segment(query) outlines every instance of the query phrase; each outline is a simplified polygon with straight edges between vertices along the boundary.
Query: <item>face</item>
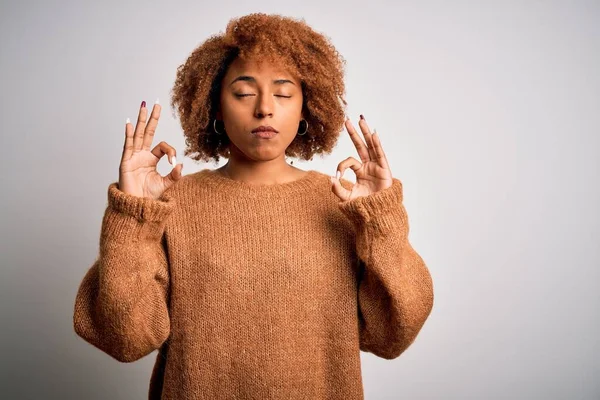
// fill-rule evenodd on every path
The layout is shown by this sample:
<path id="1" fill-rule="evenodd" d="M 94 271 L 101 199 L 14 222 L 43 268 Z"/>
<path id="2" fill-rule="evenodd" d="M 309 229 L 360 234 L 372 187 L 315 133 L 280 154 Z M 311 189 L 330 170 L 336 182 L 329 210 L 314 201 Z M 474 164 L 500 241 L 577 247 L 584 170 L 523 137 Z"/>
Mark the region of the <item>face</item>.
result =
<path id="1" fill-rule="evenodd" d="M 285 159 L 285 150 L 296 136 L 302 116 L 303 95 L 300 82 L 285 70 L 274 65 L 238 58 L 230 65 L 221 84 L 220 107 L 216 117 L 224 122 L 225 130 L 230 140 L 230 156 L 248 161 L 267 161 L 277 159 Z M 251 132 L 261 126 L 270 126 L 279 132 L 272 137 L 265 139 Z"/>

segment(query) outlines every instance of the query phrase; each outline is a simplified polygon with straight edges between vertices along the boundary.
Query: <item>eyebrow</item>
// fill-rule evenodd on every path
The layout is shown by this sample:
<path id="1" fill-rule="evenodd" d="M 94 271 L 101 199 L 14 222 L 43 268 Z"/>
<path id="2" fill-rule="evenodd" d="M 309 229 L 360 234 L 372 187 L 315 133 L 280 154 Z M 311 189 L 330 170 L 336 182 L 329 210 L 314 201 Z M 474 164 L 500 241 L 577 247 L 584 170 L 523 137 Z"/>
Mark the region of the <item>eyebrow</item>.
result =
<path id="1" fill-rule="evenodd" d="M 239 76 L 233 80 L 230 84 L 231 85 L 236 82 L 239 81 L 244 81 L 256 83 L 255 77 L 244 75 L 240 76 Z M 285 79 L 278 79 L 273 81 L 274 84 L 278 84 L 279 85 L 287 83 L 292 83 L 290 84 L 296 85 L 291 80 Z"/>

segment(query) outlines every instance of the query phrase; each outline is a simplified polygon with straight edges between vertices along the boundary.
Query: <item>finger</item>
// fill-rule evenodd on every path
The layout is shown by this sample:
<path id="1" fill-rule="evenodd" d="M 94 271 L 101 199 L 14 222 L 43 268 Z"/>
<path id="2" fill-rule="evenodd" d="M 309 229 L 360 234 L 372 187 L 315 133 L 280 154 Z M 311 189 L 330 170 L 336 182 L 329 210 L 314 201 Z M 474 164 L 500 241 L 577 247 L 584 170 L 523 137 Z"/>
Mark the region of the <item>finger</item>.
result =
<path id="1" fill-rule="evenodd" d="M 371 160 L 374 160 L 375 154 L 373 150 L 373 145 L 372 134 L 368 125 L 362 114 L 361 113 L 361 118 L 359 121 L 359 126 L 362 133 L 366 141 L 369 154 Z"/>
<path id="2" fill-rule="evenodd" d="M 372 136 L 373 142 L 373 150 L 375 154 L 375 159 L 378 165 L 385 169 L 389 169 L 389 165 L 388 161 L 381 144 L 380 138 L 378 133 L 374 132 Z"/>
<path id="3" fill-rule="evenodd" d="M 341 173 L 340 174 L 340 180 L 343 176 L 344 172 L 347 168 L 351 168 L 355 173 L 362 167 L 362 164 L 358 160 L 353 157 L 348 157 L 348 158 L 339 163 L 337 167 L 337 172 Z"/>
<path id="4" fill-rule="evenodd" d="M 153 140 L 158 122 L 160 116 L 161 108 L 160 104 L 158 104 L 158 98 L 157 101 L 154 105 L 147 125 L 145 129 L 143 139 L 142 150 L 149 150 Z"/>
<path id="5" fill-rule="evenodd" d="M 132 156 L 133 152 L 133 137 L 134 133 L 133 126 L 128 118 L 127 118 L 125 130 L 125 139 L 122 156 L 122 161 L 128 160 Z"/>
<path id="6" fill-rule="evenodd" d="M 168 188 L 182 177 L 182 174 L 183 164 L 177 164 L 171 171 L 169 174 L 164 177 L 163 178 L 163 182 L 165 186 L 165 188 Z"/>
<path id="7" fill-rule="evenodd" d="M 351 193 L 352 187 L 346 188 L 345 184 L 344 184 L 339 180 L 333 177 L 331 177 L 332 186 L 332 190 L 334 194 L 340 198 L 340 199 L 345 201 L 349 199 L 351 195 Z"/>
<path id="8" fill-rule="evenodd" d="M 146 105 L 144 100 L 141 105 L 139 110 L 138 117 L 134 133 L 134 151 L 140 151 L 142 146 L 145 127 L 146 126 L 147 110 Z"/>
<path id="9" fill-rule="evenodd" d="M 175 160 L 176 152 L 175 148 L 174 148 L 165 142 L 163 141 L 158 144 L 151 150 L 152 154 L 156 156 L 159 160 L 166 154 L 168 155 L 168 159 L 170 164 L 174 165 Z"/>
<path id="10" fill-rule="evenodd" d="M 350 137 L 356 148 L 358 152 L 360 158 L 362 162 L 366 162 L 370 160 L 370 156 L 366 145 L 361 138 L 351 123 L 350 119 L 345 120 L 345 125 Z"/>

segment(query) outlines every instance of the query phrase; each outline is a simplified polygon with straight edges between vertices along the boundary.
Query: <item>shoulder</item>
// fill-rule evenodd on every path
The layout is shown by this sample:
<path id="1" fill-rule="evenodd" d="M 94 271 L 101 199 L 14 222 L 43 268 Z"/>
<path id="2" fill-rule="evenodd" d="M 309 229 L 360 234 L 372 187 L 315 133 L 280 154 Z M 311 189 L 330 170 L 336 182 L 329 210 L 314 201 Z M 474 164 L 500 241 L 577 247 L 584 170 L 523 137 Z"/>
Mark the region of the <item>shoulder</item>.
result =
<path id="1" fill-rule="evenodd" d="M 205 169 L 184 175 L 177 181 L 167 189 L 165 191 L 163 195 L 171 198 L 178 199 L 184 198 L 192 192 L 202 186 L 201 185 L 202 177 L 211 170 Z"/>

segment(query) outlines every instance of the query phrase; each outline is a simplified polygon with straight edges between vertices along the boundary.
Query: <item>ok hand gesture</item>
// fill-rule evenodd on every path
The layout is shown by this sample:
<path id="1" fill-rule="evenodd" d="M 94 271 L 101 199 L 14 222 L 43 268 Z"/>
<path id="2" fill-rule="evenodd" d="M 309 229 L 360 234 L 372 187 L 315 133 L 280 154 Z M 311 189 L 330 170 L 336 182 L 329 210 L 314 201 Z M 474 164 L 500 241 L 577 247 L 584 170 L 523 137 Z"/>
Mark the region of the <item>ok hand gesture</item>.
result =
<path id="1" fill-rule="evenodd" d="M 158 199 L 165 190 L 182 177 L 181 171 L 184 164 L 176 164 L 176 150 L 165 142 L 161 142 L 150 150 L 160 115 L 161 107 L 157 101 L 152 110 L 148 124 L 147 121 L 147 110 L 145 101 L 141 104 L 135 129 L 128 119 L 126 124 L 125 141 L 119 172 L 119 189 L 123 192 L 137 196 Z M 159 161 L 167 153 L 170 162 L 174 167 L 169 174 L 163 177 L 157 171 L 156 167 Z"/>
<path id="2" fill-rule="evenodd" d="M 392 175 L 387 160 L 377 133 L 372 134 L 362 114 L 360 117 L 359 126 L 366 141 L 366 144 L 355 130 L 349 118 L 345 121 L 345 125 L 350 137 L 356 148 L 361 159 L 362 163 L 353 157 L 349 157 L 338 164 L 337 171 L 337 179 L 332 177 L 332 191 L 343 201 L 349 201 L 359 197 L 366 196 L 391 186 L 393 182 Z M 351 168 L 354 172 L 356 176 L 356 182 L 352 188 L 348 190 L 341 185 L 340 179 L 344 172 L 347 168 Z"/>

